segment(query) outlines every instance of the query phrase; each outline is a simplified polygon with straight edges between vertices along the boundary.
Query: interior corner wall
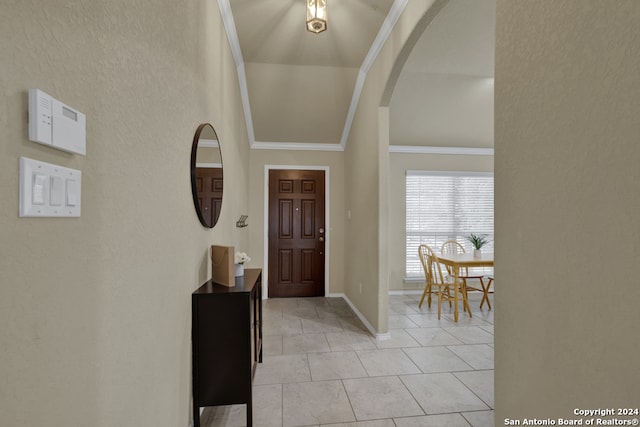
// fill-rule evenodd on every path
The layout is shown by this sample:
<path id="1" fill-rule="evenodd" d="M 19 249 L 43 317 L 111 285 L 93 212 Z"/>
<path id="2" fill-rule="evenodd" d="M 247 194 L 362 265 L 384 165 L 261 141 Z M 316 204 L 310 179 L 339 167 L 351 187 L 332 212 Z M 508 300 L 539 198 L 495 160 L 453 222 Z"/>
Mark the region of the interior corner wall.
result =
<path id="1" fill-rule="evenodd" d="M 633 0 L 602 2 L 597 0 L 527 1 L 497 0 L 495 96 L 495 277 L 495 379 L 496 425 L 506 425 L 505 419 L 594 419 L 603 417 L 575 415 L 574 409 L 637 408 L 640 391 L 640 342 L 638 335 L 640 288 L 638 281 L 640 210 L 640 143 L 640 72 L 640 2 Z M 631 421 L 638 415 L 614 417 Z"/>
<path id="2" fill-rule="evenodd" d="M 387 40 L 372 65 L 366 77 L 345 149 L 346 210 L 350 213 L 346 226 L 345 253 L 346 259 L 345 294 L 379 334 L 385 334 L 388 330 L 388 321 L 386 299 L 389 282 L 381 283 L 379 258 L 380 252 L 380 233 L 388 234 L 388 230 L 382 230 L 379 214 L 380 184 L 378 178 L 380 173 L 379 164 L 380 159 L 379 150 L 388 148 L 388 135 L 381 136 L 387 143 L 385 147 L 380 143 L 379 126 L 379 109 L 382 105 L 385 89 L 392 74 L 394 64 L 401 52 L 403 47 L 422 16 L 427 12 L 434 2 L 429 0 L 418 2 L 408 2 Z M 386 275 L 382 280 L 388 280 Z"/>
<path id="3" fill-rule="evenodd" d="M 424 282 L 412 283 L 404 283 L 406 266 L 406 171 L 411 170 L 444 171 L 493 172 L 493 156 L 477 155 L 412 154 L 398 153 L 390 153 L 389 206 L 389 284 L 389 290 L 401 291 L 424 290 Z"/>
<path id="4" fill-rule="evenodd" d="M 248 210 L 248 144 L 235 67 L 216 2 L 200 0 L 178 4 L 174 1 L 108 0 L 49 1 L 24 0 L 0 2 L 0 171 L 0 321 L 0 426 L 188 426 L 191 418 L 191 293 L 210 276 L 208 249 L 213 242 L 246 246 L 246 237 L 235 229 L 236 216 Z M 23 156 L 82 171 L 82 215 L 78 218 L 18 218 L 19 158 Z M 225 169 L 225 192 L 220 221 L 214 229 L 203 228 L 195 214 L 190 185 L 190 149 L 196 127 L 202 122 L 212 122 L 220 138 Z M 28 88 L 38 88 L 87 115 L 87 156 L 72 155 L 28 141 Z"/>

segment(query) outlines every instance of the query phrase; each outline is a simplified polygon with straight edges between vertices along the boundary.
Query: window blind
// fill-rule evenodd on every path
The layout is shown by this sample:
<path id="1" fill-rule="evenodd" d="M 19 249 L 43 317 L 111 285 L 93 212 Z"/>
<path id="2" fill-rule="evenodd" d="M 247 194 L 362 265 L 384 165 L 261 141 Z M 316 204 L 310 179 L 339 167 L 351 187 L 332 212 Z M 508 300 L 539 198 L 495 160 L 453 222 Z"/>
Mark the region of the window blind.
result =
<path id="1" fill-rule="evenodd" d="M 417 252 L 419 244 L 427 244 L 439 255 L 442 244 L 447 240 L 454 239 L 463 245 L 469 253 L 473 248 L 467 237 L 470 233 L 488 236 L 489 242 L 482 251 L 493 252 L 494 220 L 494 182 L 493 173 L 439 172 L 417 171 L 407 171 L 406 178 L 406 278 L 423 278 L 424 275 Z"/>

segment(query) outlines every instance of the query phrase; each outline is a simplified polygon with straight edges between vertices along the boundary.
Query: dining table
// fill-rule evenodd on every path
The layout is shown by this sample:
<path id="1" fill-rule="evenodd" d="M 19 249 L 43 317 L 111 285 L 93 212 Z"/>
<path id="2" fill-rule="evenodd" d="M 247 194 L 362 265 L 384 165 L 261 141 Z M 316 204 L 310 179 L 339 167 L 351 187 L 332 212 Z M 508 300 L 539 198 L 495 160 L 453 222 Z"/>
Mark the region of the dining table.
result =
<path id="1" fill-rule="evenodd" d="M 439 262 L 451 268 L 451 272 L 455 279 L 454 282 L 454 321 L 458 322 L 458 287 L 461 282 L 460 279 L 460 271 L 462 268 L 485 267 L 494 267 L 494 254 L 481 252 L 480 254 L 468 253 L 460 253 L 442 254 L 438 256 Z M 488 287 L 483 286 L 483 297 L 482 301 L 488 301 Z M 469 312 L 470 317 L 472 317 L 471 313 Z"/>

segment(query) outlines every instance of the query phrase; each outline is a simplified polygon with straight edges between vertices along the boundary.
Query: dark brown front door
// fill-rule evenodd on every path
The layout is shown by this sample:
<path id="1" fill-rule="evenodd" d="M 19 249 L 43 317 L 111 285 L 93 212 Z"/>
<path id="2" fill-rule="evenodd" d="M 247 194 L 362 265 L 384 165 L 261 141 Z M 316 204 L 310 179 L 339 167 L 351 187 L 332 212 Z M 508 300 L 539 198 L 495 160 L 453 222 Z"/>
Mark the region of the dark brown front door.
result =
<path id="1" fill-rule="evenodd" d="M 210 168 L 196 167 L 196 189 L 201 210 L 207 224 L 215 225 L 219 217 L 221 208 L 223 189 L 223 172 L 222 168 Z"/>
<path id="2" fill-rule="evenodd" d="M 325 245 L 326 234 L 325 227 L 325 172 L 316 170 L 269 170 L 269 220 L 268 297 L 304 297 L 324 295 Z"/>

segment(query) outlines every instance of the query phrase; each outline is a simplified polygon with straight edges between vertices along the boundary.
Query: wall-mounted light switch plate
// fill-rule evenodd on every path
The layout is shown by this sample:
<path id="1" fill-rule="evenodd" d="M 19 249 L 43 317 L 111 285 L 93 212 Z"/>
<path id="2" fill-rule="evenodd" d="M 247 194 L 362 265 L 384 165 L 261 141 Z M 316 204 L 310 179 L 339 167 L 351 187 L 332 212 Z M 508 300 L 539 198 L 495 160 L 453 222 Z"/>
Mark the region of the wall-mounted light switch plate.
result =
<path id="1" fill-rule="evenodd" d="M 67 168 L 27 158 L 20 157 L 20 202 L 19 217 L 79 217 L 81 212 L 81 171 Z"/>

